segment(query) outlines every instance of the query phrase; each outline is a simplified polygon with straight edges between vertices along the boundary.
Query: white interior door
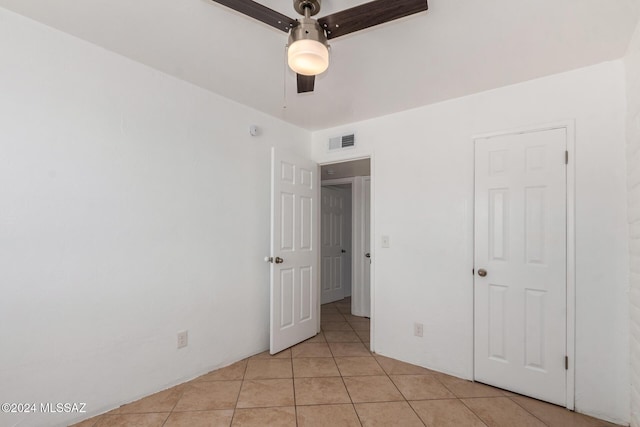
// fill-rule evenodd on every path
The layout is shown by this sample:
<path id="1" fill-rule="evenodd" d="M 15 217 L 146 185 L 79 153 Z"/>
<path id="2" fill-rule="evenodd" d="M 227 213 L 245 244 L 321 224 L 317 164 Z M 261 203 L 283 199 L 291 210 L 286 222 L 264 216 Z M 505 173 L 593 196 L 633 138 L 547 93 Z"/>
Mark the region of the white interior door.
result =
<path id="1" fill-rule="evenodd" d="M 329 187 L 322 187 L 321 192 L 322 205 L 321 210 L 322 219 L 321 226 L 321 261 L 322 265 L 321 284 L 321 303 L 324 304 L 343 299 L 345 297 L 344 288 L 344 258 L 345 250 L 344 221 L 345 199 L 342 191 Z"/>
<path id="2" fill-rule="evenodd" d="M 371 191 L 371 182 L 370 177 L 359 176 L 354 178 L 353 189 L 353 204 L 352 202 L 354 236 L 353 241 L 353 252 L 354 256 L 353 265 L 352 298 L 352 314 L 358 316 L 371 317 L 371 265 L 372 257 L 370 243 L 371 230 L 370 211 L 371 203 L 370 199 Z"/>
<path id="3" fill-rule="evenodd" d="M 362 315 L 366 317 L 371 317 L 371 268 L 370 225 L 371 195 L 371 182 L 370 177 L 365 177 L 363 181 L 364 187 L 364 210 L 363 214 L 364 218 L 363 224 L 364 256 L 363 292 Z"/>
<path id="4" fill-rule="evenodd" d="M 344 198 L 343 223 L 343 246 L 342 253 L 343 273 L 342 278 L 345 298 L 352 296 L 352 285 L 353 263 L 352 257 L 353 243 L 353 212 L 352 185 L 342 185 L 337 188 L 339 188 Z"/>
<path id="5" fill-rule="evenodd" d="M 319 181 L 317 173 L 318 167 L 314 162 L 274 148 L 272 154 L 271 229 L 271 254 L 269 258 L 271 262 L 271 283 L 270 302 L 271 306 L 270 327 L 270 353 L 274 354 L 313 336 L 318 332 L 318 328 L 317 249 L 317 210 Z"/>
<path id="6" fill-rule="evenodd" d="M 566 406 L 566 175 L 565 155 L 566 145 L 566 129 L 549 130 L 477 139 L 475 149 L 475 380 L 560 405 Z"/>

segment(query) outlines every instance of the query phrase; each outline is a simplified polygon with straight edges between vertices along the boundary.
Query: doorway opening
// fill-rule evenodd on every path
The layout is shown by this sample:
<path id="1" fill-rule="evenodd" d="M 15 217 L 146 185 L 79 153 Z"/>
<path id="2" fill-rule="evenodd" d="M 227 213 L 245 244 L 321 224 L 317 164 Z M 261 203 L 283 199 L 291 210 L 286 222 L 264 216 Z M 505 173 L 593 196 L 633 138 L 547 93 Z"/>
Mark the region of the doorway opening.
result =
<path id="1" fill-rule="evenodd" d="M 326 309 L 321 311 L 321 321 L 324 314 L 327 319 L 331 317 L 329 307 L 339 305 L 341 314 L 345 315 L 346 319 L 355 321 L 370 319 L 371 315 L 371 251 L 370 247 L 371 225 L 370 215 L 371 207 L 371 163 L 369 158 L 329 164 L 321 166 L 320 271 L 321 304 Z"/>

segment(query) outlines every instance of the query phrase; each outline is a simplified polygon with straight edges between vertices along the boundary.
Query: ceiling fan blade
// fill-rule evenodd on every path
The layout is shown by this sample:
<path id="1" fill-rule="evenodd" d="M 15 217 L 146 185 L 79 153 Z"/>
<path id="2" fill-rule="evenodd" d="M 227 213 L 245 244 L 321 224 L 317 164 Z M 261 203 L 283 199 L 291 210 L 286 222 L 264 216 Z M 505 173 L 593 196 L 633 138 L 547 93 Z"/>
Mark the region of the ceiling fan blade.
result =
<path id="1" fill-rule="evenodd" d="M 370 27 L 397 19 L 426 10 L 428 9 L 427 0 L 376 0 L 358 6 L 335 13 L 318 19 L 320 26 L 326 30 L 328 39 L 334 38 Z"/>
<path id="2" fill-rule="evenodd" d="M 297 74 L 297 93 L 314 92 L 315 76 L 309 76 Z"/>
<path id="3" fill-rule="evenodd" d="M 287 32 L 298 23 L 297 21 L 269 8 L 251 0 L 211 0 L 216 2 L 271 26 L 285 32 Z"/>

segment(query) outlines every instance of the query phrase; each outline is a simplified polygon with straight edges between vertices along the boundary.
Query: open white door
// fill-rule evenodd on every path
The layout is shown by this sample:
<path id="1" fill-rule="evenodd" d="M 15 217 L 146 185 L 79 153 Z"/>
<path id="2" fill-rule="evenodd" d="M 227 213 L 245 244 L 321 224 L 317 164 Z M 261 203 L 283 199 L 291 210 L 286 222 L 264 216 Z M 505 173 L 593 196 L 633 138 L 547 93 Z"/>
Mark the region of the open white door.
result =
<path id="1" fill-rule="evenodd" d="M 370 177 L 366 177 L 363 179 L 364 189 L 364 206 L 362 232 L 364 250 L 363 287 L 361 307 L 362 307 L 361 315 L 365 317 L 371 317 L 371 268 L 370 221 L 371 199 L 371 181 Z"/>
<path id="2" fill-rule="evenodd" d="M 270 303 L 271 307 L 270 324 L 270 353 L 275 354 L 302 341 L 315 335 L 318 331 L 317 242 L 317 214 L 319 182 L 317 172 L 319 167 L 313 162 L 290 153 L 272 148 L 271 225 L 271 253 L 268 259 L 271 263 L 270 275 L 271 283 Z"/>
<path id="3" fill-rule="evenodd" d="M 542 400 L 565 406 L 567 385 L 566 364 L 567 287 L 566 282 L 566 238 L 567 222 L 565 149 L 566 151 L 566 129 L 553 129 L 541 131 L 476 139 L 475 183 L 475 379 L 493 385 Z"/>
<path id="4" fill-rule="evenodd" d="M 371 265 L 372 258 L 370 242 L 371 229 L 370 228 L 370 209 L 371 181 L 370 177 L 357 176 L 354 181 L 353 202 L 354 233 L 353 246 L 354 259 L 353 265 L 352 300 L 352 314 L 356 316 L 371 317 Z"/>

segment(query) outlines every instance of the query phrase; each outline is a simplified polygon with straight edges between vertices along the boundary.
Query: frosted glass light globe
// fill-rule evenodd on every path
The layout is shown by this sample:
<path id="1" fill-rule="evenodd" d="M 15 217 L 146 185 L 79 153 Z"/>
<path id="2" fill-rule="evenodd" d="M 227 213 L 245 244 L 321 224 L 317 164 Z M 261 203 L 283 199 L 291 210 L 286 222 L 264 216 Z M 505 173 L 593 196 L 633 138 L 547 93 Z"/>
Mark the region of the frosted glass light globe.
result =
<path id="1" fill-rule="evenodd" d="M 288 53 L 288 65 L 293 71 L 299 74 L 308 76 L 317 75 L 325 71 L 329 65 L 329 56 L 327 47 L 319 41 L 306 39 L 296 41 L 289 46 Z"/>

